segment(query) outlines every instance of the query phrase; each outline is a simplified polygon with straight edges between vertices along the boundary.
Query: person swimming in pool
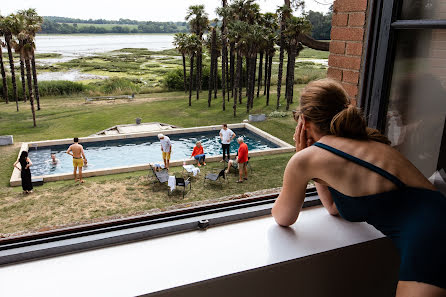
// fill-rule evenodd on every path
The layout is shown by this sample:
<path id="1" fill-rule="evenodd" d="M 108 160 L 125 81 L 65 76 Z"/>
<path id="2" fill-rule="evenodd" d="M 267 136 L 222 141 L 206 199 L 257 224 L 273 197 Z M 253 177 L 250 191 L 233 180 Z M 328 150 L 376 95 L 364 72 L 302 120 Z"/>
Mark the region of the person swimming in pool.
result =
<path id="1" fill-rule="evenodd" d="M 86 164 L 87 164 L 87 160 L 85 156 L 83 146 L 78 143 L 80 141 L 79 140 L 76 136 L 74 139 L 74 144 L 70 145 L 70 146 L 66 152 L 68 154 L 72 156 L 73 158 L 73 163 L 74 171 L 73 173 L 75 181 L 79 181 L 80 183 L 84 183 L 83 179 L 82 178 L 82 169 L 85 163 Z M 76 176 L 77 172 L 77 168 L 79 168 L 79 180 Z"/>
<path id="2" fill-rule="evenodd" d="M 331 215 L 339 215 L 345 219 L 353 222 L 366 221 L 391 239 L 398 249 L 401 261 L 396 296 L 428 297 L 446 296 L 446 258 L 444 254 L 446 247 L 446 197 L 435 188 L 415 166 L 400 153 L 389 145 L 389 140 L 375 129 L 368 128 L 364 117 L 359 109 L 351 105 L 348 95 L 340 83 L 329 79 L 310 82 L 302 91 L 299 110 L 295 114 L 295 119 L 298 123 L 294 134 L 296 153 L 289 161 L 285 170 L 282 190 L 272 209 L 272 214 L 278 224 L 284 226 L 290 226 L 296 222 L 303 204 L 307 185 L 310 180 L 314 180 L 321 202 Z"/>
<path id="3" fill-rule="evenodd" d="M 56 157 L 55 153 L 51 153 L 51 159 L 50 162 L 52 163 L 50 164 L 54 166 L 58 164 L 59 161 Z"/>

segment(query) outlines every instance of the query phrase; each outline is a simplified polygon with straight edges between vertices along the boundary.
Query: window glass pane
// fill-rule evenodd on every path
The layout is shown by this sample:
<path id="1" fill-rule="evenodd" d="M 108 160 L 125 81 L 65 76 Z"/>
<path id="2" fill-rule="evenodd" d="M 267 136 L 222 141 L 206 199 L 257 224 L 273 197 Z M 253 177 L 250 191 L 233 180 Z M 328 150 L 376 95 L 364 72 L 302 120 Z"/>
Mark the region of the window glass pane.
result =
<path id="1" fill-rule="evenodd" d="M 420 19 L 446 19 L 446 0 L 405 0 L 402 4 L 402 9 L 400 19 L 406 20 L 415 19 L 413 20 Z"/>
<path id="2" fill-rule="evenodd" d="M 426 177 L 430 177 L 437 171 L 446 168 L 445 156 L 446 152 L 445 118 L 446 112 L 446 30 L 411 30 L 398 32 L 394 65 L 387 117 L 386 133 L 393 145 L 405 155 Z"/>

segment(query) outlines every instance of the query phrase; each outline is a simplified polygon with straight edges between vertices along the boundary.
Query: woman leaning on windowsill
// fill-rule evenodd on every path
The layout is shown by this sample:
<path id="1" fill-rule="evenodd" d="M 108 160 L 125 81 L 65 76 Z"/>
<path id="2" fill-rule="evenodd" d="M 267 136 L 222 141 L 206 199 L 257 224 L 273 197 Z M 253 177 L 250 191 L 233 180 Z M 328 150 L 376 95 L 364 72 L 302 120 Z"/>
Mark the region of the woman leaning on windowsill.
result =
<path id="1" fill-rule="evenodd" d="M 361 112 L 350 104 L 347 94 L 340 84 L 330 79 L 325 79 L 312 82 L 304 89 L 301 96 L 299 112 L 295 113 L 295 118 L 298 123 L 295 132 L 296 153 L 290 160 L 285 170 L 282 190 L 271 212 L 279 225 L 288 226 L 295 223 L 304 201 L 306 186 L 309 180 L 314 180 L 321 201 L 331 215 L 340 215 L 345 219 L 353 222 L 364 221 L 374 226 L 393 241 L 400 253 L 401 262 L 396 296 L 446 296 L 446 258 L 444 254 L 446 247 L 446 198 L 402 155 L 390 146 L 388 139 L 376 130 L 368 128 Z"/>

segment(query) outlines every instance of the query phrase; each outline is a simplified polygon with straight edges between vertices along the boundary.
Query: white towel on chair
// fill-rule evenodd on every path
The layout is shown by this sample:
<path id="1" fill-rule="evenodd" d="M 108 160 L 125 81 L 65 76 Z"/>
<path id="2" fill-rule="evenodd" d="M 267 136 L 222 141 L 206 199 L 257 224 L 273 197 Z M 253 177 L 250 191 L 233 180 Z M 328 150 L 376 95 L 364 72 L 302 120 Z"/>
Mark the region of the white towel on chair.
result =
<path id="1" fill-rule="evenodd" d="M 196 176 L 199 172 L 200 174 L 200 169 L 196 167 L 195 166 L 192 170 L 193 174 L 193 176 Z"/>
<path id="2" fill-rule="evenodd" d="M 176 180 L 175 176 L 169 176 L 168 183 L 168 187 L 170 187 L 170 190 L 171 192 L 175 189 L 176 185 Z"/>
<path id="3" fill-rule="evenodd" d="M 188 172 L 193 174 L 193 176 L 196 176 L 199 172 L 200 174 L 200 169 L 196 167 L 193 165 L 183 165 L 183 168 Z"/>

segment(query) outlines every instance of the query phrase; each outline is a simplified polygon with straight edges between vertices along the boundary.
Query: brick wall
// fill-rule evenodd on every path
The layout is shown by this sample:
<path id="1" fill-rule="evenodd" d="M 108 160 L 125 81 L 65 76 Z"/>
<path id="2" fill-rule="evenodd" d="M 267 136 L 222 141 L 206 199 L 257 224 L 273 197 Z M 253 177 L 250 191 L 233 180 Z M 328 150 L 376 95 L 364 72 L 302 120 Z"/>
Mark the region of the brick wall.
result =
<path id="1" fill-rule="evenodd" d="M 348 93 L 353 103 L 356 104 L 358 93 L 364 47 L 364 43 L 366 23 L 367 0 L 335 0 L 333 6 L 332 28 L 331 35 L 330 52 L 328 64 L 328 77 L 332 78 L 341 82 Z"/>

